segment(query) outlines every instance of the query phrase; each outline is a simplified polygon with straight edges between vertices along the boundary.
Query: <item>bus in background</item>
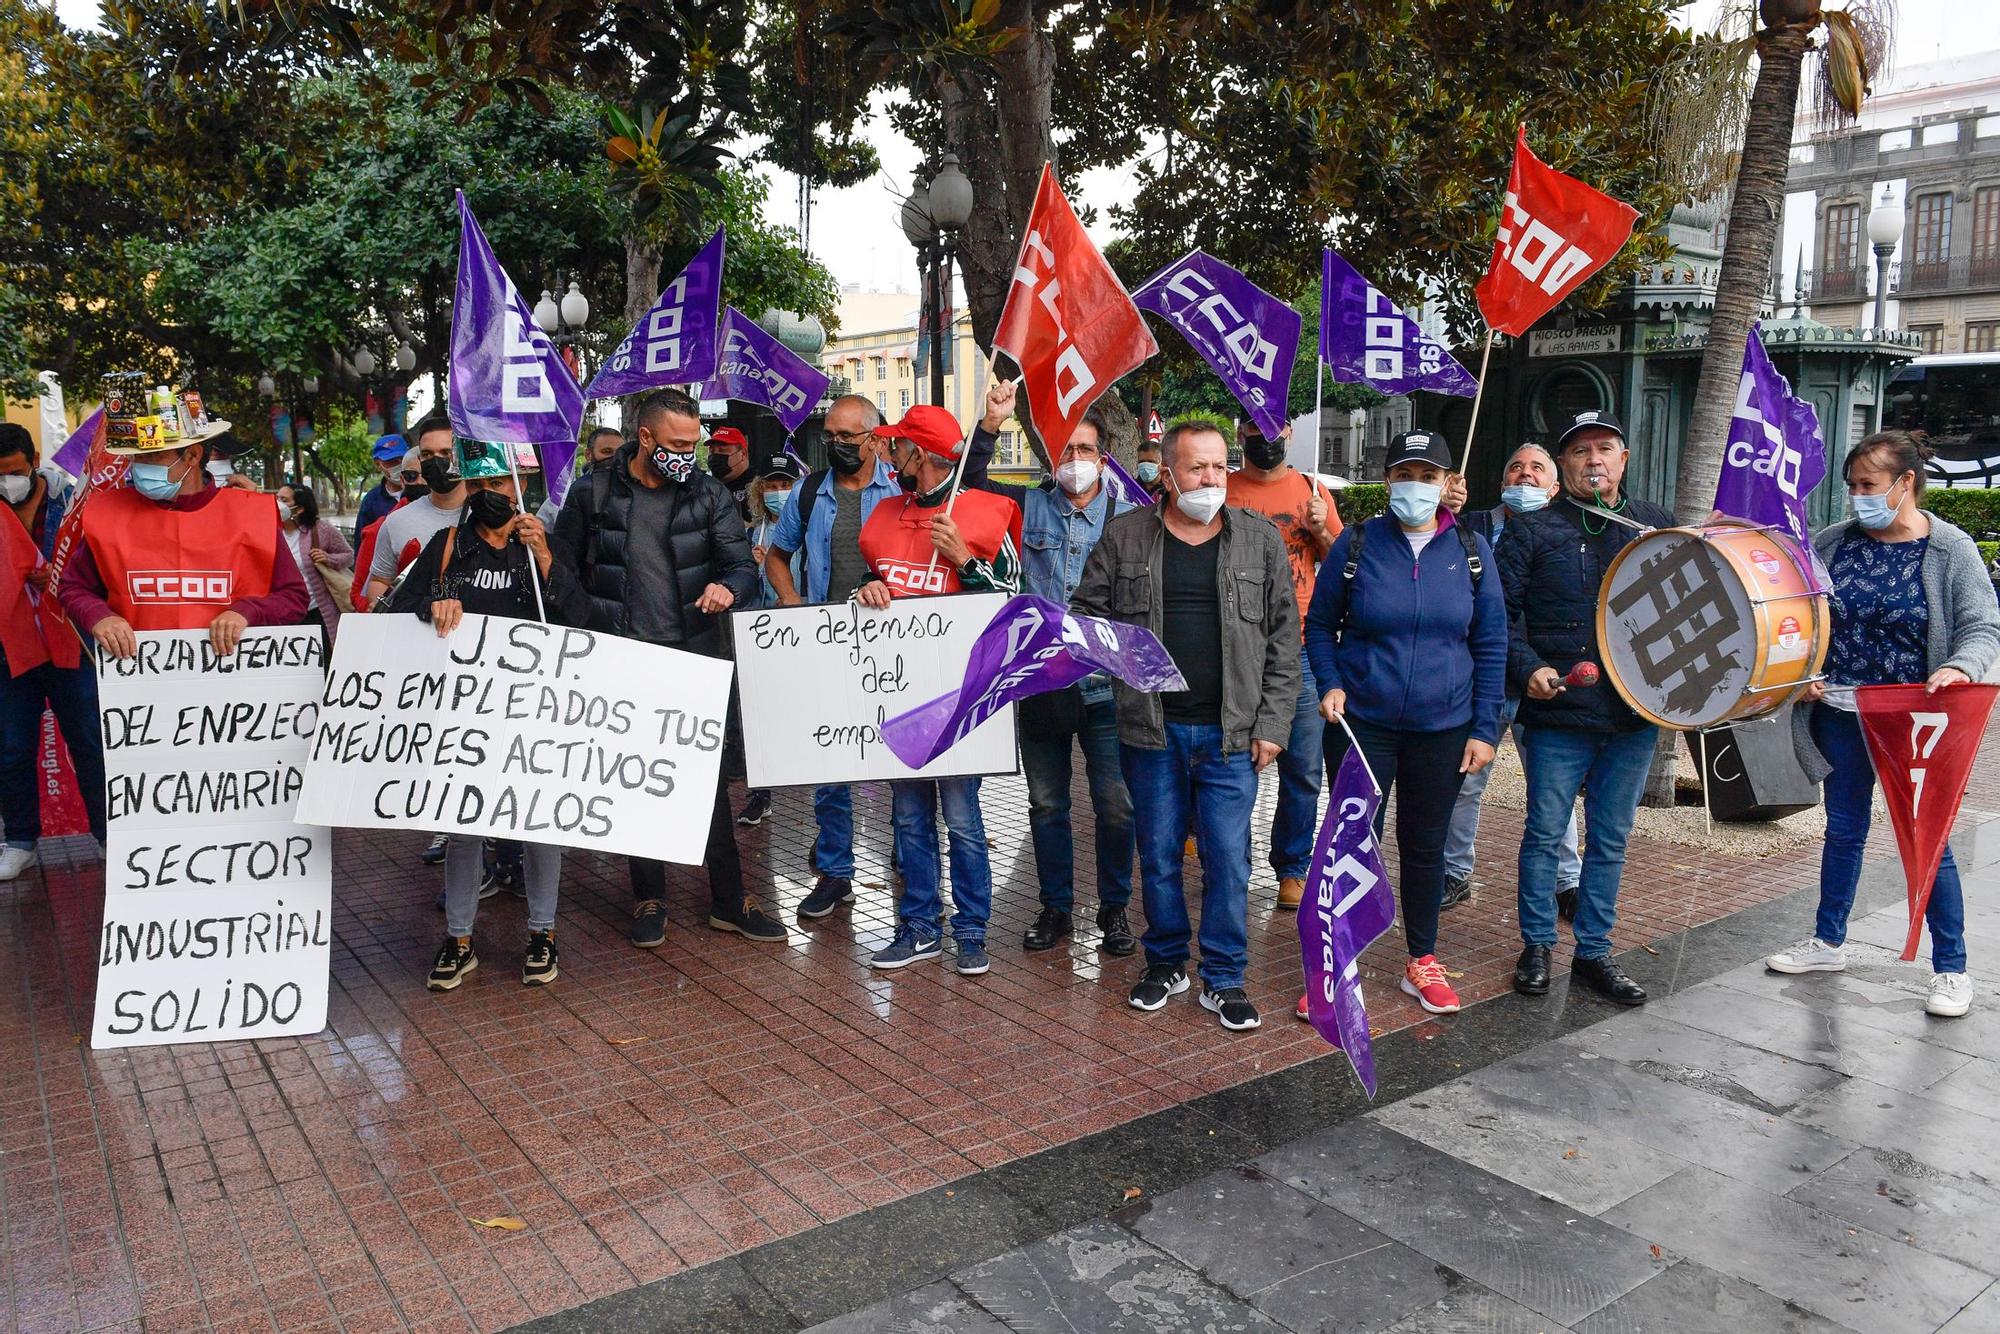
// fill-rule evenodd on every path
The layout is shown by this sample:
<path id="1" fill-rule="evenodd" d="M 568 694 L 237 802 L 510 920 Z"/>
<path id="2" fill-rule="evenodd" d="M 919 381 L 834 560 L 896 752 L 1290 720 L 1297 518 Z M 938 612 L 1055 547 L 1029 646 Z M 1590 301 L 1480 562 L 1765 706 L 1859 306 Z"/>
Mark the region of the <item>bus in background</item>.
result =
<path id="1" fill-rule="evenodd" d="M 1922 431 L 1936 456 L 1928 465 L 1933 481 L 1941 485 L 1980 488 L 2000 487 L 2000 352 L 1922 355 L 1907 364 L 1890 383 L 1883 421 L 1886 428 Z"/>

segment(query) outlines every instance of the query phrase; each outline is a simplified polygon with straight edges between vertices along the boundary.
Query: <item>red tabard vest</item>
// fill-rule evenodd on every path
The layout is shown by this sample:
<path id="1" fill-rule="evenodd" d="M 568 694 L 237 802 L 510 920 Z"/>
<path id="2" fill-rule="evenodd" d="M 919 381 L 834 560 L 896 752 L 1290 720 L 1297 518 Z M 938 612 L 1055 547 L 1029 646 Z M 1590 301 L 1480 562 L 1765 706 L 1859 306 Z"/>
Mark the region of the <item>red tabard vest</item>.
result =
<path id="1" fill-rule="evenodd" d="M 62 614 L 53 595 L 31 595 L 26 577 L 43 562 L 40 550 L 16 516 L 11 511 L 0 513 L 0 648 L 4 649 L 8 674 L 17 677 L 51 660 L 64 669 L 78 667 L 80 659 L 78 639 Z"/>
<path id="2" fill-rule="evenodd" d="M 935 552 L 931 536 L 932 518 L 944 512 L 943 506 L 921 508 L 913 495 L 905 495 L 879 502 L 860 532 L 859 548 L 869 568 L 887 582 L 894 597 L 957 593 L 962 588 L 958 570 Z M 951 515 L 974 556 L 990 561 L 1000 553 L 1004 540 L 1011 536 L 1015 550 L 1019 552 L 1022 520 L 1020 508 L 1005 496 L 978 490 L 960 490 Z"/>
<path id="3" fill-rule="evenodd" d="M 83 516 L 83 532 L 104 581 L 107 603 L 136 630 L 204 629 L 237 598 L 265 596 L 270 590 L 278 530 L 277 514 L 271 497 L 232 488 L 220 488 L 201 510 L 175 510 L 148 500 L 132 489 L 122 488 L 96 495 Z"/>

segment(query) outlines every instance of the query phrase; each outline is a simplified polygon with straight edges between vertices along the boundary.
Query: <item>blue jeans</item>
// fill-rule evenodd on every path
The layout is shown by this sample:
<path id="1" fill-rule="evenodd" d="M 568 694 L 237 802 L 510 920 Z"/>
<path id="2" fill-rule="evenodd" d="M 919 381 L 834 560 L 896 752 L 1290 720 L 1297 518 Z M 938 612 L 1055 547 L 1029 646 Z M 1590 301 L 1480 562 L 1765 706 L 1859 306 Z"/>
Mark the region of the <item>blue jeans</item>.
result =
<path id="1" fill-rule="evenodd" d="M 1301 652 L 1302 681 L 1289 739 L 1277 761 L 1279 784 L 1271 831 L 1270 865 L 1280 878 L 1305 877 L 1309 870 L 1316 837 L 1325 723 L 1318 712 L 1320 695 L 1310 666 Z"/>
<path id="2" fill-rule="evenodd" d="M 1657 740 L 1657 728 L 1648 725 L 1630 732 L 1601 732 L 1543 726 L 1524 727 L 1522 745 L 1527 774 L 1528 812 L 1518 863 L 1518 914 L 1521 935 L 1525 943 L 1551 945 L 1556 942 L 1555 878 L 1558 846 L 1581 789 L 1584 797 L 1586 842 L 1574 926 L 1577 958 L 1608 958 L 1616 919 L 1616 900 L 1628 841 Z"/>
<path id="3" fill-rule="evenodd" d="M 939 935 L 941 910 L 940 855 L 937 815 L 940 805 L 950 841 L 951 884 L 955 910 L 951 919 L 952 935 L 961 945 L 984 942 L 991 907 L 992 883 L 987 842 L 978 797 L 981 780 L 973 776 L 932 780 L 900 780 L 892 782 L 894 833 L 902 877 L 898 909 L 900 922 L 930 939 Z"/>
<path id="4" fill-rule="evenodd" d="M 1857 715 L 1821 704 L 1810 715 L 1810 733 L 1815 744 L 1833 768 L 1823 781 L 1826 820 L 1815 936 L 1830 945 L 1843 945 L 1860 873 L 1871 822 L 1871 802 L 1876 780 Z M 1952 852 L 1948 843 L 1933 882 L 1925 916 L 1932 936 L 1932 962 L 1935 972 L 1963 973 L 1966 968 L 1962 885 Z"/>
<path id="5" fill-rule="evenodd" d="M 1447 878 L 1464 879 L 1472 876 L 1476 863 L 1476 847 L 1483 797 L 1495 767 L 1490 764 L 1478 772 L 1464 777 L 1448 830 L 1444 850 L 1444 867 Z M 1556 882 L 1558 889 L 1575 889 L 1581 877 L 1581 860 L 1578 844 L 1578 824 L 1573 810 L 1559 846 Z M 1511 727 L 1518 749 L 1525 727 L 1514 722 L 1519 703 L 1518 698 L 1509 698 L 1503 704 L 1499 728 L 1504 732 Z"/>
<path id="6" fill-rule="evenodd" d="M 64 669 L 47 662 L 14 678 L 0 666 L 0 822 L 4 822 L 6 846 L 33 850 L 41 835 L 39 760 L 44 705 L 53 712 L 68 749 L 92 833 L 103 842 L 106 824 L 106 792 L 97 689 L 93 667 L 87 661 L 76 669 Z"/>
<path id="7" fill-rule="evenodd" d="M 818 832 L 813 846 L 812 863 L 817 874 L 851 880 L 855 872 L 853 849 L 853 805 L 851 789 L 848 785 L 827 785 L 814 788 L 813 806 Z"/>
<path id="8" fill-rule="evenodd" d="M 1120 763 L 1115 702 L 1109 697 L 1084 704 L 1084 729 L 1073 737 L 1083 752 L 1095 824 L 1097 856 L 1097 897 L 1101 909 L 1124 907 L 1130 901 L 1134 849 L 1133 810 Z M 1031 739 L 1024 734 L 1019 742 L 1029 799 L 1031 830 L 1042 905 L 1065 912 L 1074 911 L 1074 855 L 1071 816 L 1073 738 Z"/>
<path id="9" fill-rule="evenodd" d="M 1224 756 L 1220 726 L 1167 723 L 1163 750 L 1121 745 L 1123 768 L 1134 807 L 1147 929 L 1143 937 L 1147 965 L 1182 965 L 1188 960 L 1191 929 L 1183 885 L 1184 841 L 1192 820 L 1204 881 L 1199 938 L 1201 980 L 1210 991 L 1243 986 L 1247 964 L 1247 905 L 1250 821 L 1256 800 L 1257 778 L 1248 750 Z"/>

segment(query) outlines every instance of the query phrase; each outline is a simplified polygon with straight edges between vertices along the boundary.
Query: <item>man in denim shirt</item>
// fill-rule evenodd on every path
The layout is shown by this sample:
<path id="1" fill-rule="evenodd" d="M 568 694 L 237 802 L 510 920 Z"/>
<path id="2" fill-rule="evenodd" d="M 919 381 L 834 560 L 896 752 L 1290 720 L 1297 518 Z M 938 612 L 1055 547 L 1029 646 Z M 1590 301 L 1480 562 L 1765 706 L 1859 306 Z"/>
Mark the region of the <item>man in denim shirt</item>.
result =
<path id="1" fill-rule="evenodd" d="M 1100 672 L 1060 692 L 1027 697 L 1017 707 L 1021 755 L 1029 795 L 1031 831 L 1043 908 L 1022 942 L 1028 951 L 1050 950 L 1071 935 L 1075 877 L 1071 814 L 1072 741 L 1083 751 L 1096 829 L 1100 948 L 1115 956 L 1131 955 L 1138 947 L 1127 920 L 1134 859 L 1133 807 L 1123 776 L 1118 746 L 1116 710 L 1109 679 Z M 1081 419 L 1056 462 L 1053 479 L 1033 488 L 981 482 L 982 487 L 1014 497 L 1024 511 L 1023 570 L 1025 592 L 1067 606 L 1108 520 L 1132 506 L 1115 502 L 1100 480 L 1108 430 L 1094 407 Z M 1003 380 L 992 388 L 974 445 L 975 457 L 984 458 L 984 436 L 994 435 L 1013 409 L 1016 387 Z"/>
<path id="2" fill-rule="evenodd" d="M 847 600 L 867 573 L 858 545 L 859 531 L 880 501 L 902 494 L 894 471 L 881 461 L 873 428 L 881 423 L 881 414 L 869 398 L 850 394 L 834 401 L 822 425 L 830 468 L 814 472 L 795 488 L 771 535 L 764 560 L 765 576 L 783 606 Z M 853 807 L 850 787 L 844 784 L 816 787 L 813 805 L 819 832 L 812 853 L 817 885 L 798 907 L 801 919 L 821 918 L 853 899 Z M 793 555 L 804 550 L 805 591 L 802 597 L 790 567 Z"/>

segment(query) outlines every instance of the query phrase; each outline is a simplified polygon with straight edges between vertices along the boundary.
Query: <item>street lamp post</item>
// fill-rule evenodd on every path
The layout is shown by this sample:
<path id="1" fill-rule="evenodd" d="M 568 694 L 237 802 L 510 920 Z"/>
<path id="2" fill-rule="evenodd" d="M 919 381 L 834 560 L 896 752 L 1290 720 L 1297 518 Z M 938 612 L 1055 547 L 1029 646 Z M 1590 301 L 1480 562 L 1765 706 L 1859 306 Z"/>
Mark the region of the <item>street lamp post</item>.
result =
<path id="1" fill-rule="evenodd" d="M 970 219 L 974 202 L 971 184 L 954 153 L 947 152 L 927 181 L 920 178 L 903 207 L 901 221 L 905 235 L 917 250 L 926 293 L 924 304 L 930 319 L 932 403 L 944 404 L 944 363 L 946 340 L 950 335 L 947 312 L 952 286 L 952 260 L 956 252 L 958 235 Z"/>
<path id="2" fill-rule="evenodd" d="M 1867 230 L 1876 262 L 1876 294 L 1874 310 L 1874 327 L 1879 330 L 1887 327 L 1886 305 L 1888 296 L 1890 259 L 1899 244 L 1905 224 L 1905 211 L 1901 203 L 1895 199 L 1891 187 L 1885 185 L 1882 196 L 1868 217 Z"/>

